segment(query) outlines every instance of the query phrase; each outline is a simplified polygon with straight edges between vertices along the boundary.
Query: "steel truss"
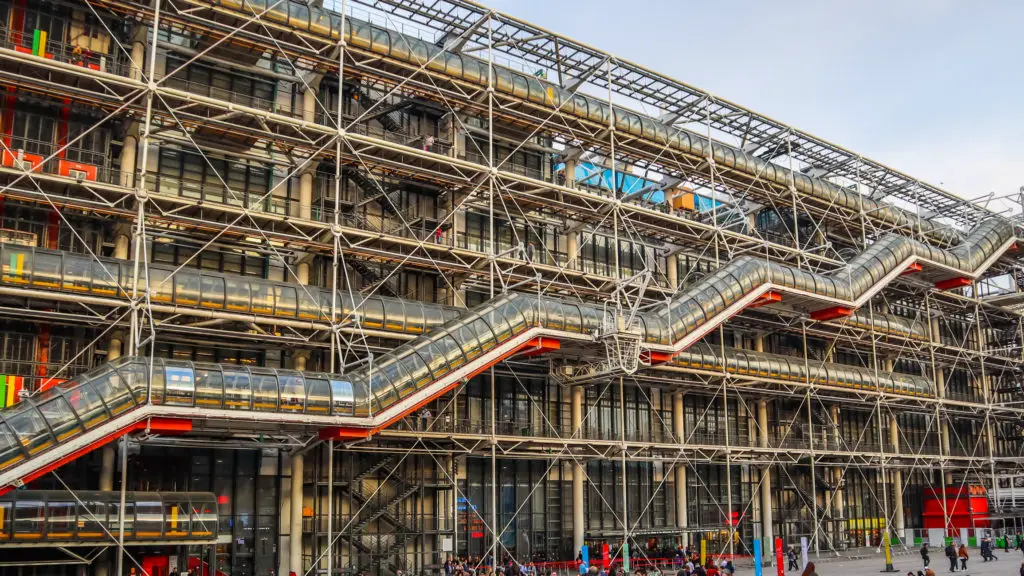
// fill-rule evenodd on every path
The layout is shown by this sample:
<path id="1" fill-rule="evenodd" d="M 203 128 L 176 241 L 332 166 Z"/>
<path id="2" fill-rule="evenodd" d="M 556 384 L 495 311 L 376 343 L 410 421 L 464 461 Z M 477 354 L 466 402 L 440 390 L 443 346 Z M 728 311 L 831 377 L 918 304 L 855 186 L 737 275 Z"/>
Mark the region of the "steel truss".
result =
<path id="1" fill-rule="evenodd" d="M 285 268 L 285 279 L 306 285 L 314 257 L 330 262 L 328 285 L 345 288 L 358 303 L 407 271 L 436 273 L 448 304 L 464 304 L 467 287 L 494 297 L 509 289 L 594 303 L 630 292 L 631 319 L 639 306 L 656 307 L 693 279 L 691 268 L 679 276 L 679 261 L 687 258 L 715 267 L 746 254 L 818 272 L 842 269 L 849 258 L 843 249 L 863 250 L 888 232 L 928 239 L 916 229 L 891 225 L 866 209 L 824 202 L 778 184 L 658 145 L 551 107 L 545 108 L 493 90 L 495 71 L 503 62 L 553 75 L 561 89 L 635 107 L 673 127 L 725 142 L 789 168 L 900 206 L 916 216 L 969 229 L 994 211 L 748 109 L 521 20 L 467 1 L 340 0 L 342 23 L 355 9 L 395 30 L 409 26 L 445 49 L 487 61 L 488 90 L 322 36 L 295 31 L 266 16 L 276 3 L 241 15 L 201 0 L 83 0 L 80 7 L 103 22 L 124 17 L 139 31 L 128 43 L 107 29 L 126 68 L 101 71 L 0 46 L 0 82 L 16 91 L 72 102 L 97 116 L 91 131 L 118 125 L 139 149 L 137 165 L 90 181 L 6 165 L 0 169 L 0 188 L 7 199 L 46 207 L 61 215 L 61 229 L 78 235 L 65 213 L 117 224 L 134 252 L 115 255 L 133 262 L 133 276 L 111 299 L 0 286 L 0 296 L 22 299 L 27 319 L 93 326 L 91 348 L 125 340 L 127 354 L 153 355 L 157 341 L 287 345 L 298 351 L 326 350 L 323 370 L 343 373 L 406 337 L 347 319 L 335 295 L 328 321 L 306 322 L 182 309 L 151 301 L 148 241 L 186 239 L 201 244 L 193 259 L 210 250 L 255 247 Z M 1020 475 L 1024 443 L 1013 449 L 1007 427 L 1021 419 L 1024 405 L 1006 402 L 999 390 L 1024 361 L 1024 314 L 987 298 L 1018 263 L 1012 253 L 960 292 L 940 291 L 926 274 L 901 276 L 867 306 L 868 327 L 841 318 L 817 322 L 785 300 L 739 314 L 709 336 L 716 345 L 763 351 L 766 334 L 799 339 L 804 366 L 842 358 L 880 374 L 916 371 L 937 383 L 935 396 L 914 397 L 873 388 L 856 389 L 651 363 L 605 372 L 600 379 L 562 379 L 565 399 L 587 386 L 603 399 L 632 388 L 643 394 L 659 437 L 632 437 L 620 404 L 617 434 L 585 435 L 593 405 L 569 428 L 544 419 L 526 435 L 499 428 L 495 392 L 497 373 L 514 375 L 532 407 L 541 403 L 518 378 L 554 366 L 583 366 L 598 348 L 567 343 L 556 361 L 515 358 L 488 371 L 491 413 L 472 426 L 458 427 L 457 401 L 465 385 L 436 402 L 437 414 L 423 431 L 407 421 L 354 444 L 318 440 L 316 427 L 196 420 L 191 438 L 145 435 L 137 441 L 187 447 L 212 444 L 250 446 L 256 437 L 299 456 L 327 448 L 331 494 L 335 452 L 400 455 L 374 496 L 410 456 L 429 458 L 458 495 L 457 459 L 487 457 L 493 478 L 500 458 L 548 461 L 545 478 L 583 472 L 588 461 L 619 461 L 624 504 L 628 462 L 660 463 L 665 470 L 654 491 L 668 491 L 673 471 L 695 474 L 697 492 L 711 497 L 723 517 L 765 518 L 761 500 L 732 494 L 732 474 L 743 474 L 754 495 L 771 484 L 771 472 L 752 480 L 750 470 L 776 470 L 797 488 L 797 502 L 809 513 L 813 551 L 834 554 L 844 540 L 841 487 L 847 478 L 863 478 L 873 489 L 870 503 L 884 512 L 885 532 L 902 545 L 903 494 L 911 484 L 936 488 L 945 496 L 947 487 L 989 486 L 999 503 L 997 477 Z M 514 152 L 529 149 L 540 135 L 551 144 L 543 151 L 568 163 L 584 158 L 616 176 L 640 175 L 661 191 L 685 184 L 710 197 L 714 206 L 697 217 L 684 217 L 656 206 L 645 191 L 609 191 L 572 178 L 560 183 L 549 173 L 527 173 L 512 162 Z M 177 81 L 187 64 L 202 62 L 271 77 L 294 88 L 299 105 L 273 106 Z M 659 404 L 676 394 L 689 394 L 745 412 L 751 425 L 744 435 L 709 435 L 662 420 Z M 151 155 L 168 146 L 199 155 L 228 195 L 199 200 L 159 188 Z M 376 127 L 408 106 L 430 107 L 476 149 L 429 150 L 410 134 Z M 349 530 L 370 498 L 341 526 L 327 508 L 325 542 L 317 541 L 303 573 L 342 568 L 355 553 Z M 211 160 L 221 156 L 273 164 L 284 177 L 250 204 Z M 395 201 L 392 180 L 434 188 L 447 205 L 435 228 L 419 229 Z M 595 233 L 645 248 L 641 273 L 625 272 L 616 249 L 612 272 L 600 273 L 581 264 Z M 561 226 L 567 249 L 527 253 L 532 241 L 513 226 L 514 248 L 502 249 L 497 238 L 509 221 L 523 225 L 528 235 L 545 226 Z M 293 182 L 307 183 L 326 166 L 329 201 L 316 208 L 304 192 L 275 209 L 263 208 Z M 458 245 L 459 218 L 472 209 L 488 218 L 483 246 Z M 590 477 L 584 478 L 621 528 L 621 541 L 636 540 L 642 522 L 606 499 Z M 873 323 L 896 310 L 923 326 L 928 338 L 876 330 Z M 844 437 L 841 408 L 865 414 L 877 436 Z M 510 528 L 492 515 L 480 518 L 493 556 L 509 553 L 500 537 Z M 753 216 L 764 209 L 793 219 L 779 237 L 758 231 Z M 764 425 L 757 414 L 766 404 L 791 405 L 801 419 Z M 729 493 L 722 501 L 697 470 L 706 464 L 724 467 Z M 345 110 L 340 95 L 350 83 L 377 100 L 355 114 Z M 352 269 L 370 263 L 390 270 L 364 290 L 356 289 Z M 355 171 L 365 175 L 364 200 L 343 200 L 342 181 Z M 715 556 L 750 552 L 729 538 Z M 323 82 L 338 86 L 336 105 L 320 98 Z M 116 534 L 118 566 L 133 561 Z M 176 70 L 163 67 L 172 51 L 187 62 Z M 947 391 L 946 379 L 964 378 L 967 390 Z M 47 161 L 79 143 L 83 133 L 52 152 Z M 899 424 L 907 416 L 925 417 L 924 428 Z M 196 41 L 192 47 L 168 42 L 160 34 Z M 382 210 L 369 217 L 354 208 L 373 204 Z M 811 220 L 810 235 L 801 237 L 800 219 Z M 707 409 L 694 422 L 701 429 L 710 419 Z M 497 151 L 499 141 L 513 150 L 502 158 Z M 450 231 L 448 241 L 432 235 L 434 229 Z M 56 300 L 68 308 L 39 311 Z M 274 71 L 254 65 L 273 59 Z M 811 490 L 798 488 L 809 475 Z"/>

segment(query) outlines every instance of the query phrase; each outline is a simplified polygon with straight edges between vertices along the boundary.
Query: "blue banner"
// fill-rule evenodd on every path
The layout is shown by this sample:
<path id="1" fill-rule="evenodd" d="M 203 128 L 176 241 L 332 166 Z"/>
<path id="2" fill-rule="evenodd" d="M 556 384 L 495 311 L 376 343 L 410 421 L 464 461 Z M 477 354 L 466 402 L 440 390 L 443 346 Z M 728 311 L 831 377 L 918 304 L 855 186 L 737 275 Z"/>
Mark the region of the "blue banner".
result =
<path id="1" fill-rule="evenodd" d="M 581 558 L 582 560 L 579 568 L 580 574 L 586 574 L 589 569 L 589 550 L 588 546 L 584 545 L 581 550 Z"/>
<path id="2" fill-rule="evenodd" d="M 762 549 L 760 539 L 755 539 L 753 544 L 754 576 L 762 576 L 763 569 L 762 562 Z"/>

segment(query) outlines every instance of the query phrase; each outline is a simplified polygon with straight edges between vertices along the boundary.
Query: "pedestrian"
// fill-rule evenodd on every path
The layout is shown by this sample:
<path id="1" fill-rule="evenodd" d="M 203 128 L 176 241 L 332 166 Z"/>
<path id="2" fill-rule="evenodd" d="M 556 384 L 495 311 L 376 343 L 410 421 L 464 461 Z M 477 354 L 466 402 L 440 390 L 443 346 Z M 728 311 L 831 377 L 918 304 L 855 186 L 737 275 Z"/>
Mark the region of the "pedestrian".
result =
<path id="1" fill-rule="evenodd" d="M 815 569 L 815 565 L 813 562 L 809 562 L 800 576 L 818 576 Z"/>
<path id="2" fill-rule="evenodd" d="M 1004 534 L 1003 541 L 1004 539 L 1004 553 L 1009 553 L 1010 551 L 1009 545 L 1010 539 L 1009 534 Z"/>
<path id="3" fill-rule="evenodd" d="M 797 555 L 793 547 L 791 545 L 787 551 L 788 565 L 787 570 L 798 570 Z"/>
<path id="4" fill-rule="evenodd" d="M 928 555 L 928 543 L 926 542 L 923 544 L 921 544 L 921 562 L 924 562 L 924 566 L 926 569 L 932 560 Z"/>
<path id="5" fill-rule="evenodd" d="M 957 553 L 955 547 L 951 541 L 945 548 L 944 553 L 950 563 L 949 572 L 957 572 Z"/>
<path id="6" fill-rule="evenodd" d="M 961 564 L 961 570 L 966 571 L 967 569 L 967 564 L 969 557 L 967 548 L 965 544 L 961 543 L 957 554 L 960 560 Z"/>

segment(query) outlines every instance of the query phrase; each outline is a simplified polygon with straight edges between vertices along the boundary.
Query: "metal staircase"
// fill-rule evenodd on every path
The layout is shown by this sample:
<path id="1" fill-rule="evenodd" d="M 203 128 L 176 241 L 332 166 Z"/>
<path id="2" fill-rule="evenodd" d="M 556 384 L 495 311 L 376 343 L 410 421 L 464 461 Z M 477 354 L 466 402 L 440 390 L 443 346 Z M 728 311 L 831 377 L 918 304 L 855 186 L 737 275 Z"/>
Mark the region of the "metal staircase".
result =
<path id="1" fill-rule="evenodd" d="M 348 533 L 343 535 L 368 560 L 361 568 L 369 571 L 380 568 L 382 572 L 396 573 L 405 567 L 404 556 L 400 553 L 416 530 L 416 526 L 409 526 L 400 519 L 400 504 L 421 490 L 419 485 L 404 481 L 392 464 L 395 456 L 388 456 L 377 461 L 352 478 L 344 487 L 350 494 L 361 510 L 357 520 Z M 375 475 L 380 475 L 379 485 L 367 486 L 368 480 Z M 377 521 L 377 530 L 371 533 L 368 528 Z M 392 531 L 383 531 L 386 524 Z"/>
<path id="2" fill-rule="evenodd" d="M 399 110 L 410 105 L 411 101 L 408 100 L 391 105 L 380 103 L 380 97 L 375 96 L 372 89 L 364 85 L 360 85 L 358 89 L 359 101 L 365 110 L 370 110 L 372 107 L 371 115 L 375 119 L 389 132 L 397 132 L 401 131 L 401 126 Z"/>
<path id="3" fill-rule="evenodd" d="M 401 201 L 400 186 L 386 183 L 374 179 L 361 170 L 357 169 L 349 169 L 345 173 L 353 183 L 362 190 L 363 197 L 371 200 L 377 203 L 385 213 L 395 217 L 398 213 L 398 207 Z"/>
<path id="4" fill-rule="evenodd" d="M 375 270 L 366 262 L 358 259 L 352 258 L 346 262 L 360 275 L 364 282 L 364 285 L 360 291 L 371 291 L 376 288 L 382 293 L 388 296 L 397 297 L 397 293 L 388 281 L 388 276 Z"/>

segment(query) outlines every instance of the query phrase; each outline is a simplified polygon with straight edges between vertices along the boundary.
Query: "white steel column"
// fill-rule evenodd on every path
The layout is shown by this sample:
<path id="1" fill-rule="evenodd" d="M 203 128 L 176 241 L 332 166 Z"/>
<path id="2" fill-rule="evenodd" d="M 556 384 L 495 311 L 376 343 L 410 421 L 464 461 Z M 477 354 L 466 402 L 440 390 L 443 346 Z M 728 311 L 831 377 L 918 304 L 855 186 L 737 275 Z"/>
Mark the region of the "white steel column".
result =
<path id="1" fill-rule="evenodd" d="M 895 506 L 894 511 L 894 521 L 896 534 L 900 542 L 904 542 L 905 526 L 905 518 L 902 483 L 902 470 L 898 467 L 892 467 L 892 484 L 893 498 Z M 889 429 L 891 451 L 894 456 L 900 453 L 898 421 L 894 415 L 890 415 L 890 431 Z"/>
<path id="2" fill-rule="evenodd" d="M 585 470 L 582 462 L 576 462 L 573 468 L 572 483 L 573 539 L 573 555 L 577 554 L 583 548 L 585 535 L 584 528 L 585 521 L 584 506 L 584 480 Z M 583 389 L 577 386 L 572 389 L 571 415 L 571 421 L 574 439 L 582 438 L 582 415 Z"/>
<path id="3" fill-rule="evenodd" d="M 677 291 L 679 287 L 678 270 L 678 255 L 673 254 L 666 257 L 666 274 L 668 279 L 669 287 L 672 291 Z"/>
<path id="4" fill-rule="evenodd" d="M 773 545 L 774 541 L 772 497 L 771 466 L 767 465 L 761 468 L 761 477 L 760 481 L 761 497 L 762 554 L 771 563 Z M 762 448 L 768 448 L 769 444 L 768 411 L 767 399 L 761 399 L 758 403 L 758 414 L 757 412 L 760 446 Z"/>
<path id="5" fill-rule="evenodd" d="M 676 522 L 677 527 L 685 530 L 688 526 L 687 474 L 687 465 L 684 461 L 676 464 L 675 469 L 675 488 Z M 674 393 L 672 397 L 673 405 L 673 434 L 680 445 L 680 451 L 685 443 L 684 412 L 684 393 Z M 685 531 L 682 538 L 684 544 L 690 541 Z"/>
<path id="6" fill-rule="evenodd" d="M 138 145 L 138 139 L 136 133 L 136 125 L 133 123 L 123 138 L 123 144 L 120 159 L 120 185 L 126 187 L 130 187 L 134 185 L 134 177 L 136 170 L 136 161 Z"/>
<path id="7" fill-rule="evenodd" d="M 565 265 L 567 268 L 574 269 L 578 267 L 579 257 L 578 253 L 579 249 L 578 232 L 574 231 L 569 231 L 566 236 L 566 257 L 567 259 Z"/>
<path id="8" fill-rule="evenodd" d="M 843 479 L 843 472 L 842 467 L 836 466 L 832 468 L 832 484 L 834 488 L 832 501 L 833 507 L 834 526 L 836 533 L 833 538 L 832 546 L 835 548 L 838 540 L 844 538 L 845 528 L 842 520 L 845 515 L 845 506 L 844 497 L 842 489 Z M 834 445 L 836 450 L 843 450 L 842 443 L 842 435 L 839 427 L 840 409 L 838 405 L 832 405 L 830 408 L 832 422 L 835 427 L 835 440 Z"/>
<path id="9" fill-rule="evenodd" d="M 303 473 L 304 457 L 300 454 L 294 454 L 291 459 L 290 512 L 291 516 L 289 544 L 289 571 L 296 576 L 303 576 L 302 551 L 302 541 Z"/>

